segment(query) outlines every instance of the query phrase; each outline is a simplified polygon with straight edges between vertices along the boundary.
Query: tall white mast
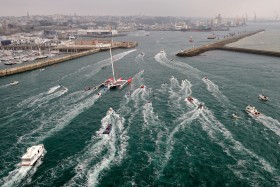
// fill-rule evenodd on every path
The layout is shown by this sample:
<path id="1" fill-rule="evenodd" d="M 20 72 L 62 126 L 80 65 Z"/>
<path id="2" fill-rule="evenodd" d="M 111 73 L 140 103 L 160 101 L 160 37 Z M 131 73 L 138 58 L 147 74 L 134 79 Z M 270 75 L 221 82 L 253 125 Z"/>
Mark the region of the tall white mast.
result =
<path id="1" fill-rule="evenodd" d="M 111 40 L 110 49 L 110 53 L 112 68 L 113 78 L 114 82 L 116 82 L 114 70 L 113 60 L 111 46 L 112 48 L 113 43 L 112 38 L 112 31 L 110 26 Z"/>

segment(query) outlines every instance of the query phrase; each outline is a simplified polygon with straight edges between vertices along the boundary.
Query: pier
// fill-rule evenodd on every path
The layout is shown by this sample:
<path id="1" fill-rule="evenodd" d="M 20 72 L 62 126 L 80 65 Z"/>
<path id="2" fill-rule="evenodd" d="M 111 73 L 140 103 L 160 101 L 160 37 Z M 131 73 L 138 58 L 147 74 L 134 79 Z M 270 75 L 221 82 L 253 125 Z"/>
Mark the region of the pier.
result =
<path id="1" fill-rule="evenodd" d="M 239 36 L 233 36 L 229 38 L 223 39 L 213 43 L 208 44 L 195 48 L 190 49 L 188 50 L 182 51 L 176 54 L 176 56 L 185 57 L 191 57 L 196 56 L 202 53 L 212 50 L 224 50 L 231 51 L 248 53 L 255 54 L 271 56 L 275 56 L 279 57 L 280 56 L 280 52 L 270 51 L 259 50 L 242 48 L 228 47 L 224 46 L 226 45 L 237 41 L 246 37 L 248 37 L 264 31 L 264 29 L 260 30 L 257 30 L 257 31 L 240 34 Z"/>
<path id="2" fill-rule="evenodd" d="M 0 77 L 11 75 L 24 72 L 42 68 L 44 67 L 53 65 L 59 63 L 75 59 L 81 57 L 96 53 L 101 51 L 108 50 L 109 50 L 109 47 L 97 48 L 96 48 L 91 47 L 86 50 L 82 52 L 77 53 L 73 53 L 63 57 L 48 59 L 41 60 L 38 62 L 17 67 L 0 70 Z M 114 44 L 112 48 L 132 48 L 137 46 L 139 44 L 135 42 L 119 42 Z M 74 51 L 78 51 L 78 50 L 72 47 L 71 49 Z"/>

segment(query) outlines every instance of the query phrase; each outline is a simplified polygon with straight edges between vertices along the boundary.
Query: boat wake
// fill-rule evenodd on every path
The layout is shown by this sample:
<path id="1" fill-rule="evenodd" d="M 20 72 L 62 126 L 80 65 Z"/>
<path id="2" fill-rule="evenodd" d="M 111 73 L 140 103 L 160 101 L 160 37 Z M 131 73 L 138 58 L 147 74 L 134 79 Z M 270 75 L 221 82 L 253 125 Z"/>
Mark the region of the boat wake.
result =
<path id="1" fill-rule="evenodd" d="M 50 90 L 46 93 L 49 94 L 50 94 L 57 90 L 57 89 L 61 87 L 60 85 L 56 86 L 55 86 L 49 89 Z"/>
<path id="2" fill-rule="evenodd" d="M 40 142 L 54 133 L 60 130 L 70 123 L 73 119 L 85 110 L 92 106 L 107 90 L 101 90 L 99 95 L 95 94 L 82 100 L 77 98 L 74 100 L 81 100 L 80 102 L 73 102 L 72 100 L 73 94 L 67 96 L 58 101 L 56 105 L 50 106 L 47 107 L 45 112 L 41 117 L 37 117 L 33 120 L 41 124 L 37 127 L 30 132 L 24 135 L 19 137 L 17 143 L 29 143 Z M 80 95 L 81 98 L 85 97 L 85 94 Z M 51 112 L 53 111 L 58 111 L 55 113 Z M 90 92 L 93 93 L 94 91 Z M 80 93 L 82 92 L 77 92 Z"/>
<path id="3" fill-rule="evenodd" d="M 223 150 L 225 154 L 233 159 L 234 164 L 228 164 L 228 168 L 234 173 L 236 177 L 245 180 L 250 184 L 254 186 L 261 186 L 266 183 L 266 179 L 262 177 L 262 173 L 266 172 L 271 175 L 275 182 L 279 185 L 279 177 L 275 168 L 269 164 L 270 163 L 260 157 L 250 150 L 244 147 L 241 142 L 235 140 L 230 131 L 227 130 L 222 123 L 219 122 L 214 116 L 211 111 L 204 107 L 203 112 L 198 119 L 201 125 L 203 130 L 207 133 L 212 142 L 218 144 Z M 253 164 L 255 166 L 253 171 L 248 170 L 247 168 L 252 167 Z"/>
<path id="4" fill-rule="evenodd" d="M 46 103 L 52 99 L 59 97 L 66 93 L 69 90 L 65 87 L 62 88 L 64 89 L 59 89 L 59 88 L 63 87 L 59 85 L 51 88 L 46 92 L 43 92 L 35 96 L 30 97 L 24 100 L 17 104 L 17 107 L 24 107 L 22 106 L 27 105 L 27 107 L 31 107 L 35 105 L 36 104 L 40 103 L 41 104 Z"/>
<path id="5" fill-rule="evenodd" d="M 204 78 L 202 79 L 203 81 L 207 86 L 207 89 L 219 102 L 223 104 L 228 103 L 229 103 L 229 102 L 228 98 L 224 95 L 222 93 L 219 89 L 219 87 L 217 85 L 207 78 Z"/>
<path id="6" fill-rule="evenodd" d="M 257 121 L 261 123 L 266 127 L 270 129 L 272 131 L 277 135 L 280 136 L 280 122 L 277 120 L 270 117 L 266 116 L 262 114 L 262 115 L 259 116 L 255 118 L 255 117 L 253 118 Z"/>
<path id="7" fill-rule="evenodd" d="M 123 138 L 125 130 L 124 129 L 124 118 L 123 118 L 112 110 L 107 112 L 107 114 L 101 121 L 101 130 L 96 133 L 98 134 L 93 135 L 91 143 L 84 148 L 84 153 L 79 155 L 75 162 L 79 163 L 76 167 L 76 174 L 71 180 L 67 182 L 65 186 L 75 186 L 79 185 L 84 186 L 86 185 L 91 186 L 97 186 L 101 173 L 110 168 L 113 163 L 117 163 L 118 157 L 122 158 L 125 151 L 124 145 L 127 144 L 127 137 Z M 109 125 L 107 124 L 112 124 L 112 128 L 109 134 L 102 134 L 103 130 Z"/>
<path id="8" fill-rule="evenodd" d="M 145 63 L 144 59 L 145 53 L 141 52 L 141 54 L 138 54 L 135 59 L 136 62 L 139 63 Z"/>
<path id="9" fill-rule="evenodd" d="M 192 94 L 192 90 L 191 89 L 192 85 L 187 79 L 183 80 L 182 79 L 181 86 L 179 83 L 177 79 L 173 77 L 171 77 L 170 82 L 171 85 L 169 89 L 170 96 L 169 97 L 170 103 L 172 103 L 173 107 L 172 106 L 170 107 L 175 108 L 179 110 L 180 110 L 183 108 L 182 105 L 182 99 L 183 99 L 191 95 Z"/>
<path id="10" fill-rule="evenodd" d="M 203 73 L 199 70 L 185 63 L 184 63 L 177 61 L 172 60 L 172 61 L 168 59 L 165 52 L 163 53 L 159 53 L 155 55 L 155 60 L 160 63 L 160 64 L 169 68 L 172 69 L 176 70 L 181 73 L 185 75 L 190 75 L 195 78 L 199 80 Z"/>
<path id="11" fill-rule="evenodd" d="M 39 159 L 34 166 L 23 166 L 19 167 L 14 170 L 10 172 L 9 171 L 9 175 L 0 180 L 0 184 L 2 187 L 19 186 L 17 185 L 22 186 L 21 182 L 22 183 L 29 183 L 27 182 L 31 181 L 31 177 L 34 175 L 38 168 L 42 163 L 42 161 L 43 160 Z M 25 179 L 25 182 L 23 182 L 23 179 Z M 21 165 L 19 164 L 18 164 L 16 165 Z"/>

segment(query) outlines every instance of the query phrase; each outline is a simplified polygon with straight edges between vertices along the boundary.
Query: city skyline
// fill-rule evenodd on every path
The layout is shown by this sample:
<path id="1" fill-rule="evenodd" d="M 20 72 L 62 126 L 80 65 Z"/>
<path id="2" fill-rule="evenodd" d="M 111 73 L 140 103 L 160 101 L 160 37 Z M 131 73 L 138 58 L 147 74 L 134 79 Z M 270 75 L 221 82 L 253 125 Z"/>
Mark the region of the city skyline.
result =
<path id="1" fill-rule="evenodd" d="M 247 0 L 223 1 L 225 0 L 199 0 L 193 1 L 185 0 L 176 0 L 164 2 L 159 0 L 147 1 L 149 0 L 134 0 L 133 3 L 129 0 L 120 0 L 116 1 L 112 0 L 105 0 L 96 2 L 88 0 L 79 1 L 69 0 L 61 0 L 57 1 L 51 0 L 46 1 L 38 0 L 24 0 L 18 1 L 14 0 L 10 0 L 1 3 L 0 12 L 0 16 L 24 16 L 28 13 L 31 15 L 49 15 L 58 14 L 71 15 L 75 14 L 84 16 L 89 15 L 97 15 L 101 16 L 105 15 L 120 16 L 143 15 L 150 16 L 169 16 L 192 17 L 213 17 L 220 13 L 224 17 L 247 17 L 252 18 L 256 16 L 258 18 L 262 17 L 273 18 L 280 14 L 280 1 L 276 0 L 261 1 Z"/>

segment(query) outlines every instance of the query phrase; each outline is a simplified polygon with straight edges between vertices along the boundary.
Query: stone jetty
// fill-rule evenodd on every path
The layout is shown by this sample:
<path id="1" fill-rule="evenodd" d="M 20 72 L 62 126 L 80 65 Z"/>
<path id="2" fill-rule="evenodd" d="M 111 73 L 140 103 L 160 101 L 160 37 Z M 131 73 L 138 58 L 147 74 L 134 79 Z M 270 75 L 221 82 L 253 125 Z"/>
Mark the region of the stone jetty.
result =
<path id="1" fill-rule="evenodd" d="M 258 54 L 263 55 L 276 56 L 280 55 L 280 53 L 278 52 L 267 51 L 259 50 L 247 49 L 241 48 L 237 48 L 225 47 L 227 44 L 235 42 L 246 37 L 248 37 L 264 31 L 263 29 L 261 30 L 254 31 L 252 32 L 248 32 L 241 34 L 237 36 L 233 36 L 225 39 L 220 40 L 216 42 L 200 46 L 201 47 L 193 48 L 188 50 L 182 51 L 176 54 L 177 56 L 184 57 L 191 57 L 196 56 L 207 51 L 214 50 L 224 50 L 240 52 Z"/>

